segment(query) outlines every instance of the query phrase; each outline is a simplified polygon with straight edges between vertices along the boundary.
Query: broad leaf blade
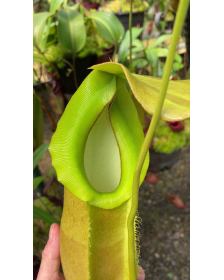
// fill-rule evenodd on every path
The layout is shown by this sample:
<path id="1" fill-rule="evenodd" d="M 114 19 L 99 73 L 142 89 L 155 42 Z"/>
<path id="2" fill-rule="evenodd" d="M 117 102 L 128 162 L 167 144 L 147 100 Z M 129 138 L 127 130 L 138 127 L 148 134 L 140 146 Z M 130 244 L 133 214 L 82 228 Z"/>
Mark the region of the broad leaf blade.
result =
<path id="1" fill-rule="evenodd" d="M 172 34 L 165 34 L 160 36 L 159 36 L 154 44 L 153 44 L 155 47 L 161 45 L 163 42 L 172 37 Z"/>
<path id="2" fill-rule="evenodd" d="M 86 40 L 86 30 L 85 28 L 83 16 L 77 11 L 71 10 L 69 11 L 62 10 L 58 11 L 58 31 L 59 41 L 65 50 L 70 53 L 74 58 L 78 52 L 84 47 Z"/>
<path id="3" fill-rule="evenodd" d="M 182 63 L 182 59 L 181 55 L 180 55 L 176 53 L 174 59 L 176 62 L 181 63 Z"/>
<path id="4" fill-rule="evenodd" d="M 118 19 L 113 13 L 105 12 L 96 12 L 98 13 L 94 13 L 90 16 L 91 20 L 92 18 L 96 24 L 99 31 L 104 38 L 110 42 L 114 43 L 116 50 L 118 49 L 118 45 L 122 38 L 124 34 L 124 28 L 123 26 Z"/>
<path id="5" fill-rule="evenodd" d="M 60 224 L 60 222 L 51 215 L 45 211 L 39 208 L 40 207 L 33 206 L 33 217 L 34 219 L 38 219 L 43 221 L 49 224 L 51 224 L 55 223 Z"/>
<path id="6" fill-rule="evenodd" d="M 40 176 L 33 179 L 33 189 L 35 189 L 44 179 L 44 177 L 42 176 Z"/>
<path id="7" fill-rule="evenodd" d="M 132 53 L 138 53 L 144 50 L 145 49 L 144 46 L 137 46 L 132 49 Z"/>
<path id="8" fill-rule="evenodd" d="M 133 43 L 132 46 L 133 44 L 132 52 L 132 56 L 136 56 L 136 54 L 144 50 L 145 48 L 142 44 L 140 40 L 136 39 Z M 129 64 L 129 62 L 128 58 L 129 58 L 130 49 L 125 49 L 123 53 L 122 54 L 122 58 L 121 56 L 119 62 L 126 66 L 127 68 Z"/>
<path id="9" fill-rule="evenodd" d="M 132 27 L 132 41 L 135 41 L 142 32 L 143 30 L 143 28 Z M 130 48 L 130 31 L 128 30 L 127 29 L 124 40 L 125 44 L 129 46 Z"/>
<path id="10" fill-rule="evenodd" d="M 168 49 L 162 48 L 157 48 L 155 49 L 157 53 L 158 58 L 159 57 L 167 57 L 168 53 Z"/>
<path id="11" fill-rule="evenodd" d="M 145 51 L 146 55 L 149 60 L 149 61 L 156 60 L 157 60 L 158 57 L 167 57 L 168 55 L 168 49 L 164 48 L 155 48 L 148 47 Z M 182 58 L 179 54 L 175 53 L 174 60 L 180 63 L 182 62 Z"/>
<path id="12" fill-rule="evenodd" d="M 145 50 L 145 52 L 146 56 L 152 67 L 155 67 L 156 65 L 156 61 L 157 63 L 158 57 L 157 52 L 155 48 L 149 48 Z"/>
<path id="13" fill-rule="evenodd" d="M 133 53 L 135 49 L 135 52 L 139 52 L 144 50 L 145 48 L 143 45 L 141 40 L 137 39 L 136 39 L 133 41 L 132 48 Z"/>
<path id="14" fill-rule="evenodd" d="M 58 9 L 63 2 L 65 0 L 51 0 L 50 7 L 50 12 L 53 13 Z"/>
<path id="15" fill-rule="evenodd" d="M 153 114 L 155 110 L 163 79 L 149 76 L 143 76 L 129 73 L 131 72 L 121 64 L 108 62 L 109 63 L 105 63 L 91 67 L 91 69 L 95 69 L 113 74 L 123 78 L 126 78 L 130 86 L 135 97 L 142 106 L 149 114 Z M 190 83 L 189 79 L 184 81 L 170 81 L 167 92 L 163 107 L 161 113 L 161 119 L 168 121 L 181 120 L 185 119 L 190 117 Z"/>
<path id="16" fill-rule="evenodd" d="M 46 143 L 42 145 L 37 149 L 35 151 L 33 154 L 33 169 L 37 166 L 39 162 L 47 150 L 49 146 L 49 143 Z"/>
<path id="17" fill-rule="evenodd" d="M 174 62 L 173 65 L 173 69 L 174 71 L 178 71 L 184 67 L 184 64 L 178 62 Z"/>
<path id="18" fill-rule="evenodd" d="M 122 62 L 126 59 L 127 55 L 127 52 L 129 52 L 130 44 L 130 31 L 128 30 L 125 34 L 125 35 L 120 45 L 118 53 L 118 62 Z M 143 28 L 139 28 L 133 27 L 132 30 L 132 45 L 140 34 L 143 30 Z"/>
<path id="19" fill-rule="evenodd" d="M 168 87 L 167 93 L 161 113 L 161 118 L 167 121 L 182 120 L 190 117 L 190 81 L 185 82 L 179 81 L 170 81 Z M 143 108 L 149 113 L 153 114 L 155 112 L 156 106 L 162 83 L 162 79 L 154 79 L 148 76 L 134 75 L 137 80 L 130 83 L 134 94 L 139 103 L 142 104 Z"/>
<path id="20" fill-rule="evenodd" d="M 159 57 L 167 57 L 168 55 L 168 49 L 162 48 L 157 48 L 155 49 L 157 53 L 158 58 Z M 182 62 L 182 59 L 180 55 L 176 53 L 175 52 L 174 60 L 180 63 Z"/>
<path id="21" fill-rule="evenodd" d="M 40 49 L 42 43 L 44 32 L 44 30 L 46 25 L 46 21 L 52 14 L 53 13 L 45 12 L 41 12 L 43 13 L 38 13 L 33 15 L 33 44 L 36 48 Z"/>
<path id="22" fill-rule="evenodd" d="M 133 67 L 142 68 L 142 67 L 146 67 L 148 65 L 148 61 L 145 59 L 141 58 L 137 58 L 134 62 L 133 60 Z"/>

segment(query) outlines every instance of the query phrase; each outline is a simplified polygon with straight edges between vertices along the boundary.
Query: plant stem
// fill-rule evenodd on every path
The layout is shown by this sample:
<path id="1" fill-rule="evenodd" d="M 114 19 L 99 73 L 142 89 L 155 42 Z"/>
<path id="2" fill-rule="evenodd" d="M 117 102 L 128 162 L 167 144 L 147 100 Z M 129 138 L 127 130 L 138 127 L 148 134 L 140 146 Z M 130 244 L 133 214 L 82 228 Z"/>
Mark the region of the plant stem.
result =
<path id="1" fill-rule="evenodd" d="M 112 58 L 112 61 L 115 62 L 115 60 L 117 52 L 117 47 L 118 46 L 114 45 L 114 50 Z"/>
<path id="2" fill-rule="evenodd" d="M 129 24 L 130 40 L 130 54 L 129 69 L 131 73 L 132 71 L 132 0 L 130 0 L 130 5 L 129 20 Z"/>
<path id="3" fill-rule="evenodd" d="M 189 0 L 181 0 L 178 9 L 172 37 L 164 72 L 162 80 L 162 84 L 156 107 L 155 111 L 153 115 L 152 120 L 142 147 L 136 167 L 133 180 L 132 199 L 132 207 L 129 216 L 128 221 L 129 235 L 128 239 L 129 255 L 129 276 L 130 280 L 135 280 L 137 277 L 137 267 L 133 265 L 136 258 L 136 252 L 132 249 L 135 248 L 135 234 L 133 229 L 135 218 L 138 208 L 139 184 L 139 180 L 142 167 L 151 142 L 154 134 L 155 129 L 161 114 L 161 110 L 164 102 L 168 85 L 173 63 L 176 50 L 176 46 L 180 35 L 189 4 Z"/>

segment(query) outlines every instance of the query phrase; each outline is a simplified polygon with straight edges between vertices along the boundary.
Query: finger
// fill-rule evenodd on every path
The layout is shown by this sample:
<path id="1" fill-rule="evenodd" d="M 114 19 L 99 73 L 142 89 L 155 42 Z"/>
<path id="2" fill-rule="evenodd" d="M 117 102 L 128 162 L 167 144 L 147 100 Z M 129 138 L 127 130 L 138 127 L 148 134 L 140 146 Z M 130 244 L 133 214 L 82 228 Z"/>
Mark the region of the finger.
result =
<path id="1" fill-rule="evenodd" d="M 37 280 L 56 280 L 65 279 L 63 278 L 62 278 L 59 272 L 60 266 L 60 228 L 58 224 L 52 224 L 50 229 L 49 238 L 49 239 L 42 253 L 42 259 L 40 269 L 37 278 Z"/>
<path id="2" fill-rule="evenodd" d="M 138 275 L 137 280 L 145 280 L 145 273 L 142 267 L 140 266 L 138 266 Z"/>

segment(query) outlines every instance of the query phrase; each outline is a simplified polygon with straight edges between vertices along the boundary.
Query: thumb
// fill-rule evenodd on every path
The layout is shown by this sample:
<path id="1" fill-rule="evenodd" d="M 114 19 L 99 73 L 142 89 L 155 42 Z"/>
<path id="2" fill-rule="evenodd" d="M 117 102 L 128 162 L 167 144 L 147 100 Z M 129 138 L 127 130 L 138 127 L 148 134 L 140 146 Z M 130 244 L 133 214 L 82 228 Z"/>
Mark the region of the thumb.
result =
<path id="1" fill-rule="evenodd" d="M 51 225 L 49 236 L 49 239 L 42 253 L 42 259 L 40 269 L 37 278 L 37 280 L 61 280 L 65 278 L 59 273 L 60 265 L 60 229 L 59 225 L 55 223 Z"/>
<path id="2" fill-rule="evenodd" d="M 138 266 L 138 275 L 137 280 L 145 280 L 145 273 L 142 267 L 140 266 Z"/>

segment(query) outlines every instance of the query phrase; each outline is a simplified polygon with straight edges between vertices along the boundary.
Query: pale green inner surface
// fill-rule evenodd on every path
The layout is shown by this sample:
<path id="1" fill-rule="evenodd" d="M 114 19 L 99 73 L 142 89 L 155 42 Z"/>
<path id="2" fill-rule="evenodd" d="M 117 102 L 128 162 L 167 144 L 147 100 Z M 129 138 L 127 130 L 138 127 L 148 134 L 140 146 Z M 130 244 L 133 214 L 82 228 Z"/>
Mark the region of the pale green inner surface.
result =
<path id="1" fill-rule="evenodd" d="M 100 192 L 111 192 L 115 190 L 118 186 L 120 181 L 121 175 L 121 163 L 119 150 L 115 136 L 109 120 L 108 113 L 108 105 L 99 117 L 91 130 L 87 139 L 86 145 L 84 153 L 84 166 L 87 177 L 92 187 L 96 190 Z"/>

